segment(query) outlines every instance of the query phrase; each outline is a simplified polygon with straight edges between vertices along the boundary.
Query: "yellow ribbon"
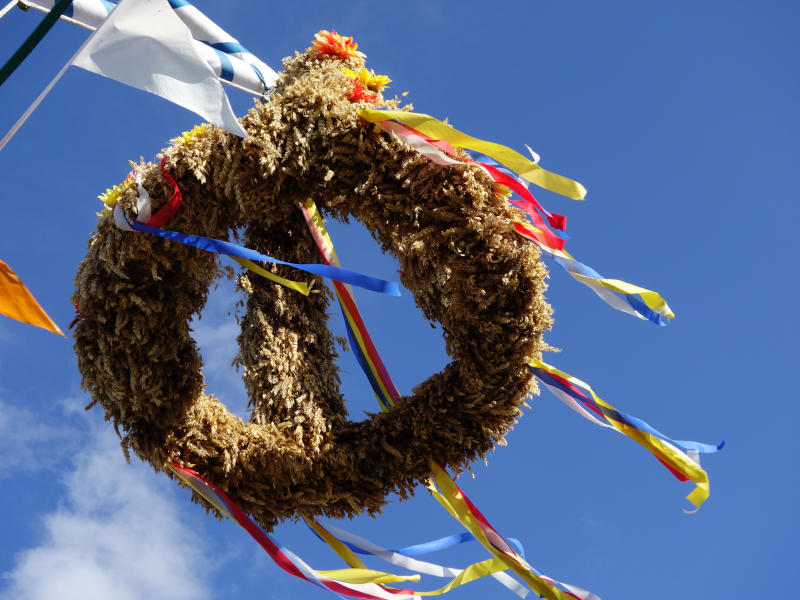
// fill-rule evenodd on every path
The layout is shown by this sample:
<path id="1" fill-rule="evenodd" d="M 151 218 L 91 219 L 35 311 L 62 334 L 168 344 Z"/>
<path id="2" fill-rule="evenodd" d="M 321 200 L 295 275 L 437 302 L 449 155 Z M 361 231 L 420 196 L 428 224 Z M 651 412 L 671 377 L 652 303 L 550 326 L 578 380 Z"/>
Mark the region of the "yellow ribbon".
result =
<path id="1" fill-rule="evenodd" d="M 332 577 L 353 583 L 381 583 L 395 581 L 417 581 L 421 578 L 418 574 L 407 576 L 391 575 L 366 569 L 364 563 L 357 557 L 354 552 L 315 520 L 306 519 L 306 523 L 352 568 L 338 571 L 318 571 L 318 573 L 325 574 L 333 573 Z M 505 563 L 497 558 L 494 558 L 471 564 L 444 586 L 436 590 L 424 591 L 413 590 L 415 594 L 425 596 L 441 595 L 455 588 L 483 577 L 507 569 Z M 359 576 L 369 577 L 368 573 L 376 574 L 373 579 L 357 580 Z"/>
<path id="2" fill-rule="evenodd" d="M 430 461 L 431 468 L 444 493 L 439 492 L 433 479 L 429 481 L 428 488 L 437 500 L 469 531 L 493 554 L 494 558 L 471 564 L 444 586 L 436 590 L 426 591 L 414 591 L 416 595 L 425 596 L 441 595 L 457 587 L 491 574 L 511 569 L 521 577 L 532 590 L 544 598 L 552 600 L 572 600 L 568 595 L 535 574 L 527 563 L 517 555 L 513 558 L 495 549 L 472 516 L 454 482 L 434 461 Z M 355 570 L 362 569 L 365 565 L 349 548 L 314 520 L 305 520 L 309 525 L 341 558 Z M 328 260 L 338 262 L 331 239 L 326 230 L 322 217 L 313 201 L 309 198 L 303 204 L 305 215 L 311 227 L 321 238 L 322 243 L 329 250 L 330 256 Z M 351 321 L 353 331 L 358 338 L 359 344 L 363 347 L 356 324 Z M 382 410 L 386 411 L 387 407 L 378 399 Z M 337 578 L 344 580 L 340 573 Z M 385 114 L 385 110 L 378 113 Z M 401 113 L 405 115 L 414 113 Z"/>
<path id="3" fill-rule="evenodd" d="M 359 109 L 358 114 L 368 122 L 378 122 L 388 120 L 396 120 L 434 139 L 445 140 L 458 147 L 462 147 L 486 154 L 527 180 L 543 188 L 580 201 L 585 198 L 587 191 L 581 184 L 565 177 L 546 170 L 512 149 L 497 143 L 482 140 L 461 132 L 429 115 L 403 111 L 394 111 L 367 109 Z"/>
<path id="4" fill-rule="evenodd" d="M 406 576 L 396 575 L 364 568 L 349 568 L 347 569 L 323 570 L 315 570 L 316 574 L 342 582 L 362 584 L 368 583 L 379 584 L 406 581 L 419 581 L 420 577 L 418 574 Z"/>
<path id="5" fill-rule="evenodd" d="M 579 282 L 593 289 L 597 285 L 621 294 L 639 295 L 644 303 L 652 310 L 665 317 L 674 318 L 675 316 L 665 300 L 656 292 L 618 279 L 596 278 L 584 275 L 562 264 L 569 275 Z M 572 261 L 579 262 L 565 250 L 560 250 L 547 246 L 540 241 L 526 236 L 526 239 L 531 239 L 539 248 L 555 257 L 565 258 Z M 536 233 L 543 233 L 541 229 L 525 221 L 515 220 L 513 222 L 521 225 L 525 228 Z"/>
<path id="6" fill-rule="evenodd" d="M 322 571 L 316 571 L 326 576 L 350 583 L 374 583 L 378 584 L 405 581 L 420 581 L 420 574 L 406 575 L 397 575 L 368 569 L 361 559 L 348 547 L 314 519 L 305 519 L 306 524 L 314 530 L 350 567 L 349 569 Z"/>
<path id="7" fill-rule="evenodd" d="M 499 560 L 525 581 L 533 591 L 542 597 L 552 600 L 575 600 L 534 573 L 529 565 L 519 556 L 512 557 L 500 551 L 491 543 L 478 523 L 464 500 L 463 496 L 453 480 L 436 462 L 430 460 L 430 466 L 434 474 L 433 478 L 429 479 L 427 487 L 432 494 L 448 511 L 457 520 L 488 550 Z"/>
<path id="8" fill-rule="evenodd" d="M 481 578 L 507 569 L 508 568 L 504 562 L 496 558 L 492 558 L 468 566 L 463 571 L 444 586 L 436 590 L 426 591 L 415 591 L 415 594 L 423 596 L 431 596 L 444 594 L 455 588 Z"/>
<path id="9" fill-rule="evenodd" d="M 586 276 L 580 273 L 568 270 L 568 273 L 576 280 L 587 285 L 594 283 L 618 293 L 639 295 L 647 306 L 651 309 L 665 317 L 674 318 L 674 314 L 665 301 L 657 292 L 645 289 L 618 279 L 599 279 Z"/>
<path id="10" fill-rule="evenodd" d="M 344 302 L 338 286 L 334 285 L 334 289 L 345 318 L 348 322 L 352 333 L 373 376 L 381 391 L 381 395 L 375 393 L 376 400 L 383 411 L 387 411 L 387 405 L 392 406 L 394 402 L 385 382 L 369 354 L 366 343 L 352 313 L 347 307 Z M 333 266 L 342 267 L 336 252 L 332 240 L 325 226 L 323 217 L 312 198 L 307 198 L 300 207 L 314 236 L 315 232 L 319 237 L 326 253 L 325 257 Z M 346 284 L 342 284 L 352 303 L 355 307 L 355 297 L 350 286 Z"/>
<path id="11" fill-rule="evenodd" d="M 249 259 L 232 256 L 229 256 L 244 267 L 268 279 L 286 287 L 294 290 L 306 296 L 310 295 L 308 288 L 305 283 L 286 279 L 268 271 Z"/>
<path id="12" fill-rule="evenodd" d="M 606 413 L 605 418 L 616 429 L 644 447 L 657 457 L 689 478 L 697 487 L 686 497 L 696 508 L 700 507 L 710 495 L 710 486 L 708 476 L 705 470 L 691 459 L 683 452 L 671 444 L 649 433 L 615 420 Z M 554 374 L 589 392 L 596 403 L 609 410 L 612 414 L 618 412 L 615 408 L 598 397 L 587 383 L 537 359 L 532 359 L 532 366 L 537 367 Z"/>
<path id="13" fill-rule="evenodd" d="M 347 564 L 354 568 L 360 568 L 365 569 L 366 567 L 359 557 L 348 547 L 321 525 L 314 519 L 304 518 L 306 524 L 316 532 Z"/>
<path id="14" fill-rule="evenodd" d="M 341 264 L 335 251 L 333 243 L 324 224 L 324 219 L 312 198 L 309 197 L 304 201 L 303 206 L 321 238 L 329 254 L 327 258 L 333 266 L 341 267 Z"/>
<path id="15" fill-rule="evenodd" d="M 309 567 L 314 574 L 346 583 L 352 583 L 356 584 L 371 583 L 379 584 L 388 582 L 415 581 L 420 579 L 419 575 L 402 576 L 369 569 L 345 546 L 334 537 L 333 541 L 338 542 L 342 548 L 333 548 L 338 552 L 349 552 L 358 568 L 327 570 L 318 570 Z M 225 506 L 220 506 L 215 499 L 196 486 L 180 472 L 173 468 L 171 464 L 167 463 L 166 467 L 182 481 L 240 527 L 244 527 L 230 512 Z M 314 527 L 315 531 L 324 536 L 327 542 L 331 545 L 330 537 L 332 537 L 326 530 Z M 312 528 L 315 522 L 306 520 Z"/>

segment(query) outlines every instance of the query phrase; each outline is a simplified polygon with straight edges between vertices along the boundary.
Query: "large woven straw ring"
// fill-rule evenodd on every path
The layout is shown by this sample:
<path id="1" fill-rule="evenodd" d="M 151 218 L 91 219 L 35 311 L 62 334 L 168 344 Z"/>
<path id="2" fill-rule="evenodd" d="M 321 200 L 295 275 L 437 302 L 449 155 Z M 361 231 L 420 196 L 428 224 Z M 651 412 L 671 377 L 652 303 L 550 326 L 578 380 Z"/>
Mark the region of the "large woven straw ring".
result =
<path id="1" fill-rule="evenodd" d="M 309 51 L 287 60 L 270 101 L 257 104 L 241 121 L 251 137 L 243 139 L 211 126 L 197 129 L 164 150 L 165 167 L 183 193 L 183 202 L 167 229 L 221 239 L 243 229 L 243 245 L 283 260 L 301 263 L 321 262 L 298 204 L 312 197 L 323 213 L 338 219 L 357 218 L 400 263 L 399 280 L 413 295 L 426 318 L 441 323 L 451 364 L 421 383 L 391 409 L 360 422 L 349 421 L 339 388 L 333 339 L 326 322 L 330 293 L 300 294 L 246 271 L 239 280 L 249 297 L 241 326 L 239 360 L 252 409 L 247 424 L 205 391 L 201 359 L 188 322 L 202 310 L 211 284 L 221 273 L 214 254 L 142 233 L 119 230 L 109 212 L 102 214 L 76 278 L 75 304 L 80 308 L 73 335 L 83 384 L 122 435 L 123 445 L 161 471 L 171 460 L 195 470 L 219 487 L 268 530 L 284 518 L 322 514 L 334 517 L 379 511 L 392 491 L 404 496 L 429 473 L 429 458 L 458 471 L 502 441 L 534 386 L 526 363 L 543 349 L 542 331 L 550 326 L 550 310 L 543 297 L 545 272 L 536 247 L 515 234 L 508 223 L 521 217 L 486 174 L 473 166 L 440 166 L 358 117 L 356 108 L 397 107 L 397 101 L 352 98 L 352 82 L 341 70 L 358 66 L 355 58 L 317 55 Z M 174 192 L 157 162 L 136 165 L 156 211 Z M 117 203 L 131 221 L 137 218 L 137 185 L 121 186 Z M 298 280 L 298 271 L 272 265 L 272 272 Z"/>

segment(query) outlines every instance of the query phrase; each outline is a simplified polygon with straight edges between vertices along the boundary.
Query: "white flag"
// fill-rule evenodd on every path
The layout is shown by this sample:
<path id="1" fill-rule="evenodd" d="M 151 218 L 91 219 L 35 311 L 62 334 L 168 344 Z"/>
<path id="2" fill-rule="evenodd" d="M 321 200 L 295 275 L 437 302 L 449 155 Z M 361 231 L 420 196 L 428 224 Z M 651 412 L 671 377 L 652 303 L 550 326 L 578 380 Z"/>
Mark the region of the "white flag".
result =
<path id="1" fill-rule="evenodd" d="M 167 0 L 122 0 L 72 60 L 71 64 L 157 95 L 196 113 L 206 120 L 242 137 L 247 137 L 247 133 L 237 120 L 217 76 L 198 53 L 189 30 L 171 8 Z"/>

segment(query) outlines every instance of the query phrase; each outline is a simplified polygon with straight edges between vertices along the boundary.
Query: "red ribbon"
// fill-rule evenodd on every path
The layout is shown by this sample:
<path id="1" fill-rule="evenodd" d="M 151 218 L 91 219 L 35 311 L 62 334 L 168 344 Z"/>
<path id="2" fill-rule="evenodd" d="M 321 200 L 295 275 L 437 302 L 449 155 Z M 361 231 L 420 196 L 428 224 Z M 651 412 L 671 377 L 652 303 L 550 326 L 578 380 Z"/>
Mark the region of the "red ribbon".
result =
<path id="1" fill-rule="evenodd" d="M 182 199 L 182 194 L 176 182 L 165 170 L 166 156 L 161 159 L 161 172 L 165 179 L 173 186 L 174 190 L 170 200 L 154 215 L 145 224 L 149 226 L 161 228 L 173 217 L 181 205 Z"/>
<path id="2" fill-rule="evenodd" d="M 526 211 L 535 225 L 540 229 L 547 232 L 545 236 L 549 239 L 549 246 L 562 250 L 564 246 L 564 240 L 551 233 L 539 213 L 544 214 L 552 228 L 564 230 L 566 226 L 566 216 L 551 213 L 543 208 L 528 189 L 515 178 L 509 175 L 492 165 L 456 155 L 454 150 L 449 142 L 445 140 L 437 140 L 401 123 L 400 126 L 420 137 L 452 158 L 465 162 L 477 164 L 483 167 L 495 182 L 508 188 L 520 195 L 520 200 L 508 200 L 513 204 Z"/>

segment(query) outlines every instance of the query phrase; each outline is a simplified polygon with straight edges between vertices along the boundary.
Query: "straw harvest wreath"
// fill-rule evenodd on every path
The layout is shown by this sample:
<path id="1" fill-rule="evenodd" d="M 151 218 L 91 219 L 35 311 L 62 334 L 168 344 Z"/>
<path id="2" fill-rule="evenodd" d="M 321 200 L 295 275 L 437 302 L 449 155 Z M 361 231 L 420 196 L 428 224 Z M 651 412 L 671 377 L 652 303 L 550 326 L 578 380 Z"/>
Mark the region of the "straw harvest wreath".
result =
<path id="1" fill-rule="evenodd" d="M 322 32 L 312 48 L 287 60 L 269 101 L 259 102 L 240 121 L 250 136 L 244 139 L 207 124 L 177 138 L 159 163 L 134 164 L 136 175 L 111 191 L 86 255 L 78 270 L 73 301 L 79 311 L 74 337 L 83 384 L 120 432 L 124 447 L 163 471 L 171 462 L 196 470 L 268 529 L 285 518 L 320 515 L 339 517 L 380 510 L 391 492 L 405 496 L 431 472 L 430 458 L 457 471 L 501 442 L 535 387 L 531 367 L 545 347 L 541 334 L 551 325 L 551 310 L 543 297 L 546 273 L 537 246 L 518 234 L 523 212 L 509 202 L 508 191 L 489 170 L 472 165 L 467 154 L 398 124 L 399 100 L 385 100 L 380 92 L 387 79 L 362 69 L 363 59 L 351 39 Z M 307 222 L 310 197 L 323 213 L 341 220 L 358 219 L 400 264 L 399 277 L 427 319 L 440 323 L 452 362 L 382 413 L 361 422 L 350 421 L 338 385 L 334 340 L 325 322 L 330 296 L 315 280 L 304 295 L 273 281 L 297 271 L 272 263 L 266 279 L 246 270 L 238 279 L 249 296 L 241 323 L 238 358 L 252 410 L 247 424 L 205 391 L 201 358 L 190 334 L 190 320 L 202 310 L 212 283 L 222 273 L 214 254 L 165 238 L 162 226 L 201 239 L 225 240 L 234 231 L 249 249 L 293 263 L 319 263 L 317 242 Z M 542 170 L 550 183 L 580 185 Z M 437 146 L 438 160 L 418 149 Z"/>

